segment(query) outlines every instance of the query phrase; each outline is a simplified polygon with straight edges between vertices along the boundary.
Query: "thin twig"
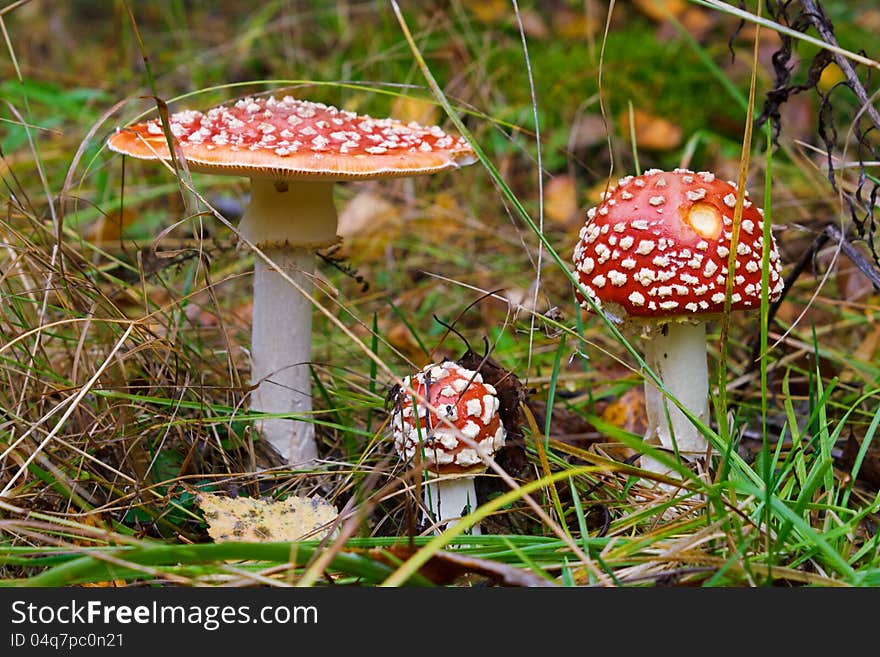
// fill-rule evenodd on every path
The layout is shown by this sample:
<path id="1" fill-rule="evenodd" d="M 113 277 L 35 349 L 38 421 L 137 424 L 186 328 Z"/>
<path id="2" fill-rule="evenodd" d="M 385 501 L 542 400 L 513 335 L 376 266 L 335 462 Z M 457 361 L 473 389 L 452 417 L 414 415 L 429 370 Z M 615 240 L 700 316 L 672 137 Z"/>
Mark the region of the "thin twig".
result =
<path id="1" fill-rule="evenodd" d="M 802 5 L 809 19 L 823 40 L 834 48 L 831 52 L 833 59 L 844 75 L 850 88 L 857 97 L 876 128 L 880 131 L 880 114 L 872 103 L 868 94 L 848 58 L 841 53 L 835 36 L 821 8 L 812 0 L 801 0 Z"/>
<path id="2" fill-rule="evenodd" d="M 832 223 L 827 225 L 816 237 L 811 245 L 801 255 L 797 262 L 792 266 L 786 279 L 783 293 L 777 301 L 770 304 L 768 311 L 768 325 L 772 323 L 777 312 L 789 291 L 803 272 L 814 259 L 819 251 L 831 240 L 837 243 L 841 252 L 867 277 L 875 289 L 880 293 L 880 275 L 868 260 L 840 230 L 838 226 Z M 762 356 L 759 338 L 755 338 L 751 344 L 751 357 L 743 373 L 744 376 L 754 371 L 757 367 Z"/>

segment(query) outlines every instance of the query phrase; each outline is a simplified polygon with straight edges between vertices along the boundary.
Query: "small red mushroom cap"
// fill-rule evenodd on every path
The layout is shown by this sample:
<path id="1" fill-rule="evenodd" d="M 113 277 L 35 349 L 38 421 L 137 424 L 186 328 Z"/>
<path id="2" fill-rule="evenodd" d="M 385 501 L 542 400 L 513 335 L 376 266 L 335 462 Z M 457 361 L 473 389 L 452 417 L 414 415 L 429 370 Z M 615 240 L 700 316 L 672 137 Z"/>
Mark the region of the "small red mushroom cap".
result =
<path id="1" fill-rule="evenodd" d="M 251 177 L 349 179 L 409 176 L 462 166 L 476 161 L 473 151 L 463 138 L 447 134 L 438 127 L 427 127 L 412 123 L 406 124 L 393 119 L 376 119 L 323 104 L 286 97 L 248 97 L 203 112 L 187 110 L 169 115 L 169 127 L 192 170 Z M 111 150 L 142 159 L 170 159 L 163 127 L 158 118 L 119 129 L 107 142 Z"/>
<path id="2" fill-rule="evenodd" d="M 598 206 L 589 210 L 574 251 L 574 262 L 579 281 L 594 302 L 608 313 L 622 320 L 628 317 L 688 316 L 720 313 L 724 308 L 737 188 L 735 184 L 718 179 L 711 173 L 679 169 L 669 172 L 654 169 L 636 177 L 628 176 L 606 194 Z M 762 211 L 750 202 L 746 191 L 737 244 L 731 310 L 760 307 L 764 223 Z M 777 301 L 783 289 L 780 258 L 771 234 L 769 257 L 770 301 Z M 585 308 L 590 306 L 578 290 L 578 296 Z"/>
<path id="3" fill-rule="evenodd" d="M 413 461 L 420 450 L 425 468 L 442 474 L 480 470 L 485 467 L 476 449 L 459 438 L 459 432 L 479 445 L 486 454 L 491 456 L 505 444 L 506 433 L 498 412 L 500 401 L 493 386 L 484 382 L 481 373 L 462 367 L 451 360 L 438 364 L 430 364 L 414 375 L 404 379 L 404 387 L 399 393 L 389 422 L 396 449 L 403 459 Z M 455 429 L 440 420 L 437 415 L 415 397 L 409 391 L 414 391 L 439 411 L 442 417 L 452 423 Z"/>

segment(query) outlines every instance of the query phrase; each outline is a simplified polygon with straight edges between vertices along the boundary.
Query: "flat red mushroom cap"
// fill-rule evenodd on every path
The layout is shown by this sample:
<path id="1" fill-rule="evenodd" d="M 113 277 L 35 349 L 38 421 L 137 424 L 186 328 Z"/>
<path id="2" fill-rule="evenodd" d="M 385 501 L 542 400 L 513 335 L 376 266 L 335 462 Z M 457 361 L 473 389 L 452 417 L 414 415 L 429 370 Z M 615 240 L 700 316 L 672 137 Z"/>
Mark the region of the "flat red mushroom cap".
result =
<path id="1" fill-rule="evenodd" d="M 260 96 L 243 98 L 205 112 L 186 110 L 169 115 L 170 129 L 192 170 L 254 177 L 348 179 L 418 175 L 469 164 L 475 161 L 474 152 L 463 138 L 447 134 L 438 127 L 426 127 L 413 123 L 406 124 L 392 119 L 376 119 L 322 104 L 285 97 Z M 170 159 L 161 121 L 155 119 L 120 129 L 108 140 L 109 149 L 142 159 Z"/>
<path id="2" fill-rule="evenodd" d="M 604 198 L 600 205 L 590 210 L 574 252 L 574 262 L 580 283 L 597 305 L 622 320 L 627 317 L 689 316 L 723 312 L 737 188 L 731 183 L 720 180 L 710 173 L 677 169 L 672 172 L 650 170 L 639 176 L 623 178 Z M 760 306 L 763 244 L 763 213 L 749 201 L 746 193 L 736 251 L 736 261 L 730 309 L 756 308 Z M 783 289 L 778 251 L 771 234 L 769 280 L 771 301 L 778 299 Z M 577 291 L 583 307 L 590 306 Z"/>
<path id="3" fill-rule="evenodd" d="M 419 452 L 426 468 L 432 471 L 445 474 L 483 470 L 485 466 L 476 450 L 458 437 L 456 430 L 476 443 L 489 457 L 505 444 L 506 432 L 498 412 L 500 401 L 493 386 L 484 382 L 480 373 L 463 367 L 452 361 L 447 361 L 439 365 L 431 364 L 413 376 L 404 378 L 405 386 L 399 393 L 390 421 L 390 427 L 397 451 L 406 460 L 414 461 Z M 407 389 L 411 389 L 440 411 L 442 417 L 452 423 L 455 429 L 443 422 L 417 398 L 414 406 L 412 393 Z"/>

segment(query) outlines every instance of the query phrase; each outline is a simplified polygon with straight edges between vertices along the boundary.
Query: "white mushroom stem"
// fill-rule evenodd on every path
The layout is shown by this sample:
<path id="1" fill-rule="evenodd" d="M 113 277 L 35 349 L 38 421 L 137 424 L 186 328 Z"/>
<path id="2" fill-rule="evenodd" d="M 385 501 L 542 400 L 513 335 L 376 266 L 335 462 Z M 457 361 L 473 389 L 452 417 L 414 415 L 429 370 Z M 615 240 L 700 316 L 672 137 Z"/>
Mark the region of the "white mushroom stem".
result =
<path id="1" fill-rule="evenodd" d="M 251 396 L 251 410 L 277 414 L 308 414 L 312 409 L 310 364 L 311 348 L 312 303 L 297 287 L 310 295 L 315 267 L 314 248 L 332 243 L 336 238 L 337 217 L 332 195 L 333 182 L 308 182 L 254 178 L 251 182 L 251 201 L 240 224 L 241 235 L 261 250 L 271 264 L 258 254 L 255 258 L 251 355 L 251 381 L 257 385 Z M 259 434 L 288 464 L 307 467 L 318 457 L 314 426 L 311 422 L 278 417 L 265 419 L 256 424 Z M 278 270 L 297 284 L 292 285 Z"/>
<path id="2" fill-rule="evenodd" d="M 424 507 L 429 514 L 428 521 L 435 526 L 434 533 L 439 534 L 450 524 L 455 522 L 472 511 L 477 507 L 477 501 L 473 475 L 463 475 L 452 477 L 444 476 L 438 477 L 429 473 L 429 477 L 424 485 Z M 481 535 L 480 523 L 476 523 L 466 532 L 471 535 Z"/>
<path id="3" fill-rule="evenodd" d="M 644 337 L 644 356 L 646 363 L 659 377 L 669 394 L 676 399 L 695 416 L 704 423 L 708 423 L 709 416 L 708 397 L 708 373 L 705 322 L 693 323 L 685 321 L 670 321 L 658 326 L 651 326 Z M 696 427 L 668 397 L 646 376 L 645 381 L 645 396 L 647 420 L 646 443 L 661 446 L 672 453 L 676 448 L 684 461 L 705 457 L 709 443 Z M 670 470 L 651 457 L 644 456 L 641 461 L 642 467 L 653 472 L 666 473 Z"/>

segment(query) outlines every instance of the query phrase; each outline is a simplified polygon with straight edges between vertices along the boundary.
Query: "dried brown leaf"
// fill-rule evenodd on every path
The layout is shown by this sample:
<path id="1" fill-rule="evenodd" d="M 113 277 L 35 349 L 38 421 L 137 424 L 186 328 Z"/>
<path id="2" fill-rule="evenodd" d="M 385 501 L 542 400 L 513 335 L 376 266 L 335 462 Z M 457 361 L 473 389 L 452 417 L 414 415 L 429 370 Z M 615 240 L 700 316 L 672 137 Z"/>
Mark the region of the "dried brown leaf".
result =
<path id="1" fill-rule="evenodd" d="M 605 121 L 601 115 L 589 113 L 580 116 L 574 123 L 571 128 L 571 132 L 569 142 L 573 150 L 577 151 L 586 149 L 606 142 L 608 135 L 608 128 Z"/>
<path id="2" fill-rule="evenodd" d="M 509 565 L 488 560 L 445 551 L 438 551 L 419 569 L 418 573 L 436 585 L 448 585 L 467 575 L 477 575 L 486 577 L 503 586 L 520 587 L 545 587 L 556 586 L 553 582 L 529 572 Z M 416 552 L 417 548 L 403 545 L 398 545 L 385 548 L 375 548 L 369 551 L 371 557 L 392 566 L 396 566 L 409 558 Z"/>
<path id="3" fill-rule="evenodd" d="M 99 243 L 104 242 L 118 242 L 125 228 L 133 224 L 139 218 L 139 214 L 129 207 L 120 210 L 111 211 L 102 217 L 89 227 L 86 236 L 88 241 Z"/>
<path id="4" fill-rule="evenodd" d="M 520 19 L 522 23 L 523 30 L 527 36 L 537 39 L 542 39 L 546 38 L 550 35 L 550 31 L 541 15 L 530 9 L 520 9 Z"/>
<path id="5" fill-rule="evenodd" d="M 875 442 L 868 446 L 857 477 L 858 481 L 862 482 L 874 490 L 880 489 L 880 449 Z M 851 472 L 858 454 L 861 448 L 861 441 L 851 434 L 844 446 L 842 454 L 837 463 L 839 467 Z"/>

